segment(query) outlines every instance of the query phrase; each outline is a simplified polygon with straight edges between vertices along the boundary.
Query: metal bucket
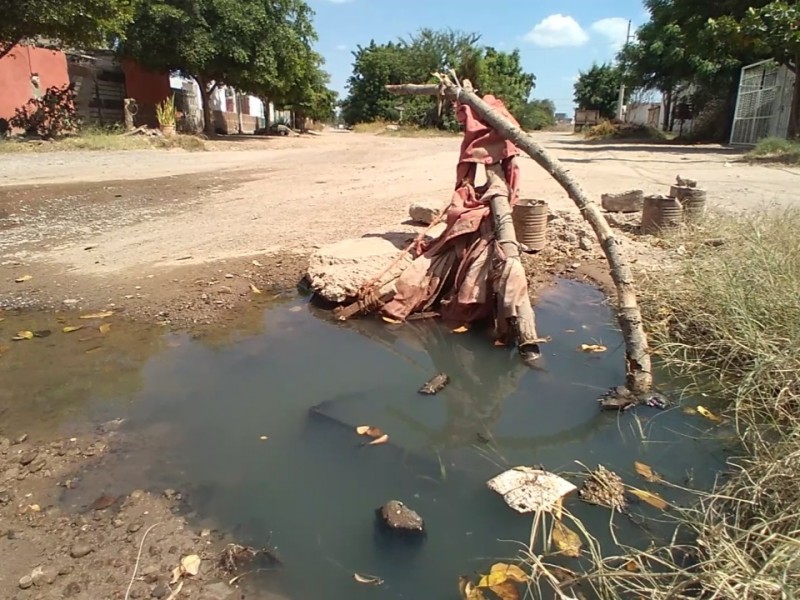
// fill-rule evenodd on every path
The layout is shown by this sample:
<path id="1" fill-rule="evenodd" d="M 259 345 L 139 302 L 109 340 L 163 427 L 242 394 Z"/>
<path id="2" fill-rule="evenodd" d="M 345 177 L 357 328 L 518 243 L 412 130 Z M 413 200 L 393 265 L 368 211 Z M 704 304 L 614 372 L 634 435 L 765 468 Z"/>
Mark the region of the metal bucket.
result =
<path id="1" fill-rule="evenodd" d="M 546 232 L 548 217 L 548 207 L 546 202 L 542 200 L 519 200 L 512 209 L 512 218 L 517 240 L 521 244 L 534 251 L 541 251 L 546 244 Z"/>
<path id="2" fill-rule="evenodd" d="M 706 191 L 694 187 L 676 186 L 671 186 L 670 196 L 678 199 L 683 206 L 684 220 L 687 223 L 697 223 L 703 220 L 706 213 Z"/>
<path id="3" fill-rule="evenodd" d="M 642 235 L 652 234 L 657 235 L 661 233 L 668 232 L 680 228 L 683 223 L 683 207 L 677 198 L 658 195 L 644 197 L 641 228 Z"/>

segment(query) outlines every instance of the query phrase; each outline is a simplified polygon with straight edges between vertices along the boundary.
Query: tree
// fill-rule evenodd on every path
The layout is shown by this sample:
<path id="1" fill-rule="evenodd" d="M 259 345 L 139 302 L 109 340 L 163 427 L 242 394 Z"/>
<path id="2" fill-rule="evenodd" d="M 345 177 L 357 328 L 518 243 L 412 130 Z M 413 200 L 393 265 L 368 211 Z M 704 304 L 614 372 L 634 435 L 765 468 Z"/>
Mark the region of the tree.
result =
<path id="1" fill-rule="evenodd" d="M 550 127 L 556 124 L 555 111 L 555 105 L 551 100 L 547 99 L 541 100 L 532 100 L 524 104 L 520 110 L 516 113 L 517 119 L 524 130 L 540 130 L 546 127 Z"/>
<path id="2" fill-rule="evenodd" d="M 311 44 L 316 37 L 311 21 L 313 13 L 303 0 L 143 0 L 126 32 L 127 38 L 121 48 L 121 54 L 135 59 L 146 68 L 162 71 L 177 71 L 197 81 L 202 99 L 206 133 L 214 134 L 214 125 L 211 117 L 210 94 L 217 88 L 227 85 L 258 95 L 287 93 L 295 83 L 293 74 L 309 58 Z"/>
<path id="3" fill-rule="evenodd" d="M 617 112 L 620 85 L 622 81 L 622 75 L 619 67 L 606 63 L 601 65 L 594 64 L 587 72 L 581 71 L 574 87 L 574 100 L 580 109 L 598 110 L 601 116 L 608 119 L 614 118 Z"/>
<path id="4" fill-rule="evenodd" d="M 728 14 L 717 19 L 709 19 L 708 24 L 711 31 L 720 39 L 751 49 L 762 56 L 771 58 L 780 64 L 788 67 L 795 75 L 795 82 L 790 121 L 789 136 L 796 137 L 800 135 L 800 4 L 778 0 L 761 7 L 749 7 L 744 16 L 738 20 Z"/>
<path id="5" fill-rule="evenodd" d="M 120 36 L 133 16 L 138 0 L 15 0 L 9 2 L 0 12 L 0 58 L 6 56 L 18 44 L 22 41 L 43 39 L 62 46 L 87 47 L 105 46 L 111 38 Z"/>
<path id="6" fill-rule="evenodd" d="M 479 45 L 480 35 L 451 30 L 437 31 L 430 29 L 423 29 L 406 39 L 377 45 L 373 40 L 366 48 L 359 46 L 354 53 L 353 73 L 348 80 L 348 94 L 342 103 L 342 116 L 347 123 L 370 122 L 378 120 L 399 120 L 401 111 L 397 107 L 401 101 L 403 120 L 420 126 L 433 126 L 445 128 L 458 126 L 450 106 L 428 97 L 409 97 L 399 100 L 386 92 L 384 85 L 405 83 L 411 81 L 431 81 L 432 72 L 454 69 L 460 79 L 469 79 L 480 94 L 492 94 L 501 98 L 513 113 L 522 109 L 535 85 L 535 76 L 523 70 L 518 50 L 508 53 Z"/>

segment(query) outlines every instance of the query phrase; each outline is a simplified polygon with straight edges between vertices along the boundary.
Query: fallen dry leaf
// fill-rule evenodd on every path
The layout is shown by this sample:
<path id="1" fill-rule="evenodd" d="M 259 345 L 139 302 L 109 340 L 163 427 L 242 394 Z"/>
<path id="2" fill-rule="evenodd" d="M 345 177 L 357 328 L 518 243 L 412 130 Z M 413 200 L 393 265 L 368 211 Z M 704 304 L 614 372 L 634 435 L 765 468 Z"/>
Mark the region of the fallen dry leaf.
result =
<path id="1" fill-rule="evenodd" d="M 520 594 L 517 585 L 510 581 L 506 581 L 501 584 L 496 585 L 489 588 L 500 600 L 520 600 Z"/>
<path id="2" fill-rule="evenodd" d="M 183 572 L 189 575 L 194 576 L 198 574 L 201 561 L 200 557 L 197 555 L 189 555 L 181 558 L 181 568 Z"/>
<path id="3" fill-rule="evenodd" d="M 384 316 L 382 316 L 382 320 L 385 322 L 392 324 L 398 324 L 402 323 L 402 321 L 394 319 Z"/>
<path id="4" fill-rule="evenodd" d="M 368 444 L 371 445 L 378 445 L 386 443 L 390 437 L 386 434 L 383 435 L 373 440 Z"/>
<path id="5" fill-rule="evenodd" d="M 251 291 L 256 294 L 261 294 L 262 292 L 254 283 L 250 283 L 250 287 L 249 285 Z"/>
<path id="6" fill-rule="evenodd" d="M 15 279 L 15 283 L 20 283 L 28 281 L 32 279 L 32 276 L 28 274 L 22 276 Z"/>
<path id="7" fill-rule="evenodd" d="M 459 576 L 459 590 L 462 600 L 485 600 L 485 596 L 479 587 L 475 586 L 466 576 Z"/>
<path id="8" fill-rule="evenodd" d="M 625 570 L 631 572 L 635 572 L 639 571 L 637 563 L 633 560 L 629 560 L 624 566 Z"/>
<path id="9" fill-rule="evenodd" d="M 35 513 L 41 512 L 41 508 L 39 504 L 31 504 L 27 507 L 33 512 L 37 512 Z"/>
<path id="10" fill-rule="evenodd" d="M 357 426 L 355 430 L 358 435 L 364 435 L 368 432 L 371 427 L 372 426 L 366 425 L 360 425 L 362 426 Z"/>
<path id="11" fill-rule="evenodd" d="M 578 558 L 581 554 L 580 550 L 582 545 L 579 535 L 570 529 L 565 525 L 559 521 L 555 521 L 552 536 L 553 541 L 558 551 L 565 556 L 570 557 Z"/>
<path id="12" fill-rule="evenodd" d="M 524 583 L 528 581 L 529 577 L 521 568 L 516 565 L 505 563 L 495 563 L 491 568 L 489 574 L 484 576 L 479 580 L 478 587 L 486 587 L 491 588 L 502 584 L 508 581 L 519 583 Z"/>
<path id="13" fill-rule="evenodd" d="M 362 575 L 358 573 L 354 573 L 353 577 L 355 581 L 362 584 L 373 585 L 380 585 L 384 583 L 384 581 L 376 576 L 366 575 Z"/>
<path id="14" fill-rule="evenodd" d="M 580 349 L 582 352 L 597 353 L 605 352 L 608 348 L 606 346 L 594 344 L 581 344 Z"/>
<path id="15" fill-rule="evenodd" d="M 469 331 L 468 327 L 464 325 L 462 325 L 452 330 L 453 333 L 464 333 Z"/>
<path id="16" fill-rule="evenodd" d="M 262 267 L 263 265 L 257 260 L 253 260 L 252 263 L 254 266 L 258 267 Z"/>
<path id="17" fill-rule="evenodd" d="M 83 328 L 82 324 L 78 326 L 67 326 L 62 329 L 63 334 L 64 333 L 70 333 L 83 329 Z"/>
<path id="18" fill-rule="evenodd" d="M 659 510 L 667 510 L 670 506 L 662 497 L 657 494 L 635 488 L 630 488 L 630 493 L 642 501 Z"/>
<path id="19" fill-rule="evenodd" d="M 35 337 L 33 331 L 20 331 L 11 339 L 14 341 L 30 340 Z"/>
<path id="20" fill-rule="evenodd" d="M 657 483 L 663 480 L 661 476 L 656 472 L 648 465 L 635 460 L 634 464 L 637 474 L 647 481 L 653 483 Z"/>
<path id="21" fill-rule="evenodd" d="M 98 328 L 99 332 L 103 335 L 107 334 L 111 329 L 111 324 L 109 323 L 102 323 Z"/>
<path id="22" fill-rule="evenodd" d="M 702 406 L 697 406 L 696 412 L 707 419 L 716 422 L 720 422 L 722 419 L 704 407 Z"/>
<path id="23" fill-rule="evenodd" d="M 180 566 L 178 566 L 173 569 L 171 573 L 170 585 L 175 584 L 180 578 L 182 574 L 182 571 Z"/>
<path id="24" fill-rule="evenodd" d="M 101 319 L 109 317 L 113 315 L 113 311 L 103 311 L 105 312 L 92 313 L 84 315 L 79 316 L 80 319 Z"/>

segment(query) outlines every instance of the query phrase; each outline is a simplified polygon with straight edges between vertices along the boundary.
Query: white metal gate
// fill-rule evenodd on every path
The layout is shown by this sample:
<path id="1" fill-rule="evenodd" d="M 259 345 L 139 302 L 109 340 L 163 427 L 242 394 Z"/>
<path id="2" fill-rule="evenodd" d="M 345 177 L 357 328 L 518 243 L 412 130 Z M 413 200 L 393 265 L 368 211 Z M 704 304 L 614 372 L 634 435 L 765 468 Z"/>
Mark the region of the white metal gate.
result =
<path id="1" fill-rule="evenodd" d="M 754 145 L 760 140 L 766 137 L 787 137 L 795 75 L 788 69 L 779 65 L 773 61 L 768 60 L 743 67 L 742 69 L 730 143 L 734 145 Z"/>

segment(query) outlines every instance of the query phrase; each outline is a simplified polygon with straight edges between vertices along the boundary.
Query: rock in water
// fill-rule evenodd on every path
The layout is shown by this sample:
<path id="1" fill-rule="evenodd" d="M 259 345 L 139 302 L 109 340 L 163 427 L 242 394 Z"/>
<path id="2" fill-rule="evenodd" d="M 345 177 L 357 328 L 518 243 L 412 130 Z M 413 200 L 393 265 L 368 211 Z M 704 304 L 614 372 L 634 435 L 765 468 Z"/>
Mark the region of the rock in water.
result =
<path id="1" fill-rule="evenodd" d="M 438 200 L 432 200 L 420 200 L 412 204 L 409 209 L 409 215 L 412 221 L 428 225 L 433 222 L 442 212 L 442 203 Z"/>
<path id="2" fill-rule="evenodd" d="M 424 522 L 420 515 L 399 501 L 395 500 L 391 500 L 378 509 L 377 513 L 381 523 L 386 529 L 393 531 L 415 533 L 419 534 L 424 532 Z"/>
<path id="3" fill-rule="evenodd" d="M 422 386 L 418 391 L 420 394 L 431 395 L 435 395 L 445 387 L 450 381 L 449 376 L 445 373 L 442 372 L 435 375 Z"/>
<path id="4" fill-rule="evenodd" d="M 388 240 L 377 237 L 364 237 L 366 238 L 350 239 L 322 247 L 311 255 L 306 277 L 312 290 L 327 301 L 341 303 L 353 298 L 361 286 L 370 281 L 392 263 L 401 252 L 395 244 Z M 411 263 L 411 257 L 409 253 L 381 279 L 380 284 L 384 292 L 392 289 L 394 279 Z M 408 236 L 413 239 L 413 232 Z"/>

